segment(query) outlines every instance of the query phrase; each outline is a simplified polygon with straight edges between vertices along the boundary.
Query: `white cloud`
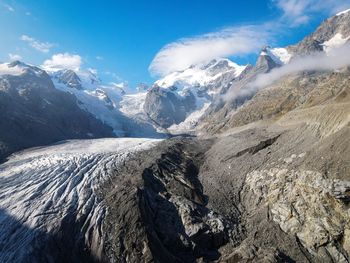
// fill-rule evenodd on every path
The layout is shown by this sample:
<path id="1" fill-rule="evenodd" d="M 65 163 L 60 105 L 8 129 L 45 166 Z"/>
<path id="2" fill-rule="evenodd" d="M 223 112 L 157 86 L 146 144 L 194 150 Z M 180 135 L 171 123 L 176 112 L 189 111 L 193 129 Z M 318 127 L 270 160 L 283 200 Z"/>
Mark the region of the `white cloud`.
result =
<path id="1" fill-rule="evenodd" d="M 25 15 L 30 16 L 31 16 L 31 12 L 27 12 L 29 11 L 25 12 Z"/>
<path id="2" fill-rule="evenodd" d="M 22 57 L 20 55 L 16 54 L 9 53 L 8 55 L 10 60 L 13 61 L 18 60 L 22 60 Z"/>
<path id="3" fill-rule="evenodd" d="M 27 35 L 22 35 L 20 38 L 20 40 L 27 42 L 30 46 L 39 51 L 44 53 L 48 53 L 50 50 L 54 45 L 54 44 L 47 42 L 41 42 L 32 37 L 31 37 Z"/>
<path id="4" fill-rule="evenodd" d="M 101 56 L 96 56 L 96 59 L 99 60 L 103 60 L 103 57 Z"/>
<path id="5" fill-rule="evenodd" d="M 291 26 L 297 26 L 308 23 L 314 14 L 319 13 L 324 13 L 328 15 L 332 15 L 340 11 L 350 8 L 350 4 L 349 0 L 271 0 L 277 7 L 283 11 L 283 15 L 282 19 L 284 19 L 289 22 Z"/>
<path id="6" fill-rule="evenodd" d="M 11 12 L 15 12 L 15 9 L 11 6 L 7 4 L 2 5 L 9 11 Z"/>
<path id="7" fill-rule="evenodd" d="M 50 71 L 54 71 L 62 69 L 69 69 L 77 71 L 79 70 L 82 64 L 82 59 L 79 55 L 75 55 L 67 53 L 59 53 L 52 56 L 51 59 L 45 60 L 42 66 L 45 69 Z"/>
<path id="8" fill-rule="evenodd" d="M 162 48 L 156 55 L 149 67 L 149 71 L 153 74 L 163 76 L 172 72 L 185 69 L 186 68 L 193 64 L 208 61 L 215 58 L 222 57 L 226 57 L 234 55 L 245 55 L 251 53 L 256 52 L 269 42 L 271 35 L 271 25 L 265 24 L 266 25 L 254 26 L 231 27 L 223 30 L 191 38 L 181 39 Z"/>

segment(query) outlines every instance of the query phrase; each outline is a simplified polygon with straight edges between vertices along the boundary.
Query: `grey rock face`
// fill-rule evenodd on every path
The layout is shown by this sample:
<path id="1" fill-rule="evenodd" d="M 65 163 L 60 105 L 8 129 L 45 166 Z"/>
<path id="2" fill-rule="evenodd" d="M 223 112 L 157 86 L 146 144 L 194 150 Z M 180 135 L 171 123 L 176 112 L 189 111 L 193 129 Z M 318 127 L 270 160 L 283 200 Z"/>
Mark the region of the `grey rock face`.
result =
<path id="1" fill-rule="evenodd" d="M 24 73 L 18 76 L 8 75 L 0 75 L 0 134 L 1 146 L 0 159 L 11 153 L 24 148 L 52 143 L 56 141 L 72 138 L 113 137 L 112 129 L 97 120 L 89 113 L 84 111 L 78 107 L 75 97 L 55 89 L 49 76 L 42 70 L 38 68 L 26 65 Z"/>
<path id="2" fill-rule="evenodd" d="M 155 122 L 159 125 L 163 127 L 168 127 L 175 123 L 176 125 L 185 119 L 187 113 L 195 108 L 195 99 L 192 93 L 189 91 L 182 97 L 178 96 L 174 93 L 169 90 L 154 86 L 147 94 L 146 100 L 144 105 L 144 109 L 149 118 Z"/>
<path id="3" fill-rule="evenodd" d="M 296 76 L 286 78 L 281 81 L 274 84 L 269 87 L 258 92 L 251 100 L 247 102 L 238 110 L 233 114 L 226 118 L 225 128 L 242 126 L 257 121 L 280 117 L 296 108 L 306 108 L 329 102 L 335 99 L 341 101 L 347 101 L 346 97 L 348 93 L 349 87 L 347 80 L 350 76 L 350 71 L 347 70 L 335 73 L 302 73 Z"/>
<path id="4" fill-rule="evenodd" d="M 314 131 L 316 123 L 303 121 L 293 127 L 276 125 L 254 126 L 209 140 L 187 139 L 180 138 L 167 141 L 137 156 L 124 167 L 119 169 L 113 183 L 101 191 L 109 193 L 106 201 L 111 210 L 106 223 L 107 242 L 104 253 L 110 260 L 116 258 L 120 261 L 137 262 L 145 260 L 155 262 L 197 262 L 217 260 L 223 262 L 346 262 L 349 256 L 348 215 L 347 200 L 349 181 L 349 142 L 348 138 L 349 127 L 344 126 L 324 137 L 322 134 L 330 130 L 330 126 L 320 126 L 318 132 Z M 326 118 L 324 112 L 316 110 L 315 114 L 324 117 L 324 123 L 329 123 L 330 118 Z M 298 119 L 298 115 L 295 111 L 290 117 Z M 346 114 L 336 120 L 346 120 Z"/>
<path id="5" fill-rule="evenodd" d="M 259 56 L 255 66 L 258 72 L 260 70 L 265 73 L 265 72 L 269 72 L 270 70 L 279 66 L 281 65 L 277 63 L 276 63 L 274 59 L 269 55 L 268 55 L 267 51 L 268 47 L 264 48 L 263 48 L 260 56 Z"/>

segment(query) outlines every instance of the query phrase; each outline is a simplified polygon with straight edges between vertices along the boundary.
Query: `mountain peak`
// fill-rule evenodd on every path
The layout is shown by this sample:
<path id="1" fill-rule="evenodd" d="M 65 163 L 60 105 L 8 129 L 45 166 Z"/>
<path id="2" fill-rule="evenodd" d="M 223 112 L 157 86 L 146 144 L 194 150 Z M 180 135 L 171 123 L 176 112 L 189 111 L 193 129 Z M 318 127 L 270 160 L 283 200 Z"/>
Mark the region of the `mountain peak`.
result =
<path id="1" fill-rule="evenodd" d="M 8 67 L 12 67 L 10 68 L 18 66 L 19 67 L 28 67 L 30 66 L 21 61 L 17 60 L 16 60 L 14 61 L 13 61 L 9 63 L 8 62 Z"/>
<path id="2" fill-rule="evenodd" d="M 9 63 L 4 63 L 0 64 L 0 75 L 14 75 L 16 76 L 24 74 L 28 74 L 38 76 L 44 75 L 45 71 L 35 66 L 27 64 L 21 61 L 17 60 L 16 60 Z"/>
<path id="3" fill-rule="evenodd" d="M 237 64 L 226 58 L 215 58 L 208 62 L 203 62 L 198 64 L 192 65 L 188 68 L 184 70 L 172 73 L 157 81 L 156 80 L 156 84 L 161 87 L 166 88 L 175 87 L 181 89 L 190 87 L 201 86 L 207 86 L 223 75 L 232 73 L 233 77 L 238 77 L 244 70 L 247 66 L 242 66 Z"/>
<path id="4" fill-rule="evenodd" d="M 76 73 L 76 72 L 70 69 L 64 69 L 59 71 L 58 71 L 52 76 L 60 83 L 62 83 L 66 85 L 71 88 L 79 89 L 83 89 L 82 85 L 81 80 L 77 74 Z"/>
<path id="5" fill-rule="evenodd" d="M 256 68 L 266 68 L 267 70 L 268 71 L 274 68 L 282 65 L 280 61 L 272 54 L 269 47 L 264 47 L 261 52 L 256 63 Z"/>

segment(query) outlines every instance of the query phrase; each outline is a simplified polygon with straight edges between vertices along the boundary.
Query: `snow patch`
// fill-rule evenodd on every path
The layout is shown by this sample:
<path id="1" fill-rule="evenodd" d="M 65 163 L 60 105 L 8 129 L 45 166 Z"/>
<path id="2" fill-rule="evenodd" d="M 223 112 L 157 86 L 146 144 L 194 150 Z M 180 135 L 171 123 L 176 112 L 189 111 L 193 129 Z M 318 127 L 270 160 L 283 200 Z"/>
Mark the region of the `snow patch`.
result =
<path id="1" fill-rule="evenodd" d="M 113 128 L 114 133 L 118 136 L 124 136 L 123 125 L 122 119 L 123 119 L 122 113 L 119 110 L 119 103 L 122 97 L 121 91 L 118 87 L 105 85 L 101 85 L 97 82 L 91 82 L 79 75 L 79 79 L 83 79 L 82 84 L 83 89 L 72 88 L 62 83 L 60 83 L 58 79 L 53 76 L 52 80 L 56 88 L 58 89 L 75 95 L 78 101 L 78 106 L 94 115 L 98 119 Z"/>
<path id="2" fill-rule="evenodd" d="M 147 93 L 148 92 L 141 92 L 134 94 L 130 94 L 124 95 L 121 101 L 120 102 L 120 111 L 126 115 L 132 117 L 138 115 L 143 115 L 144 113 L 143 107 L 146 99 Z"/>
<path id="3" fill-rule="evenodd" d="M 32 74 L 40 76 L 44 71 L 32 65 L 26 64 L 22 62 L 18 61 L 14 61 L 10 63 L 1 63 L 0 66 L 0 75 L 9 75 L 18 76 L 28 72 Z"/>
<path id="4" fill-rule="evenodd" d="M 285 64 L 289 63 L 290 60 L 292 56 L 288 51 L 286 48 L 274 48 L 272 49 L 268 49 L 268 50 L 270 54 L 269 54 L 277 63 L 282 65 Z"/>
<path id="5" fill-rule="evenodd" d="M 347 10 L 337 13 L 336 16 L 341 16 L 342 15 L 350 12 L 350 9 L 347 9 Z"/>
<path id="6" fill-rule="evenodd" d="M 322 45 L 324 50 L 327 54 L 331 51 L 336 48 L 338 48 L 344 45 L 350 38 L 350 36 L 346 37 L 342 37 L 344 36 L 340 33 L 337 33 L 336 35 L 327 41 L 325 41 Z"/>
<path id="7" fill-rule="evenodd" d="M 292 56 L 288 51 L 287 49 L 283 48 L 276 48 L 270 49 L 272 48 L 267 47 L 259 54 L 262 56 L 269 56 L 276 64 L 283 65 L 288 64 Z"/>
<path id="8" fill-rule="evenodd" d="M 187 133 L 193 131 L 196 127 L 200 119 L 203 115 L 210 105 L 210 102 L 206 102 L 200 109 L 191 113 L 190 113 L 184 121 L 178 124 L 174 124 L 167 129 L 170 133 L 175 134 Z"/>

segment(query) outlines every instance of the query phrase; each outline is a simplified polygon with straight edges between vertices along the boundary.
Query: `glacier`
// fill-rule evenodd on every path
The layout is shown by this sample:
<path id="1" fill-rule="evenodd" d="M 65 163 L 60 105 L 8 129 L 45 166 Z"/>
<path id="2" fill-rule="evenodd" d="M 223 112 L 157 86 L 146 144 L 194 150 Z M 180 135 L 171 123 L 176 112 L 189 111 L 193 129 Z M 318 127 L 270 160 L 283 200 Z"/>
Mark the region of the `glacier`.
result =
<path id="1" fill-rule="evenodd" d="M 36 238 L 45 238 L 32 233 L 42 233 L 55 235 L 65 220 L 72 217 L 83 224 L 85 242 L 98 251 L 102 248 L 103 240 L 102 222 L 108 212 L 98 196 L 97 192 L 99 188 L 110 176 L 115 175 L 115 169 L 126 162 L 136 152 L 148 149 L 160 142 L 160 139 L 135 138 L 108 138 L 104 139 L 65 141 L 51 146 L 29 149 L 12 155 L 7 162 L 0 165 L 0 221 L 0 246 L 3 252 L 0 253 L 0 262 L 24 262 L 26 257 L 33 251 L 40 249 L 39 245 L 46 242 L 36 242 Z M 16 220 L 8 220 L 9 215 Z"/>

